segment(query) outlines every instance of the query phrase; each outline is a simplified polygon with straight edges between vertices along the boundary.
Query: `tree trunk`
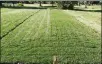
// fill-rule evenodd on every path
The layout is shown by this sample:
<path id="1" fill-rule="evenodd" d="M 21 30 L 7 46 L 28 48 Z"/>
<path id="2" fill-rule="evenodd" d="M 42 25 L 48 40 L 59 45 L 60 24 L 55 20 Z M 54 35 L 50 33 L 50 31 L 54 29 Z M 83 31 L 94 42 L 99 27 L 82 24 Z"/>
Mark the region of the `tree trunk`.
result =
<path id="1" fill-rule="evenodd" d="M 13 3 L 13 8 L 14 6 L 14 1 Z"/>
<path id="2" fill-rule="evenodd" d="M 39 1 L 40 7 L 42 6 L 41 3 L 41 1 Z"/>
<path id="3" fill-rule="evenodd" d="M 2 6 L 2 2 L 0 2 L 0 8 Z"/>
<path id="4" fill-rule="evenodd" d="M 87 1 L 84 1 L 85 8 L 87 8 Z"/>
<path id="5" fill-rule="evenodd" d="M 52 1 L 51 3 L 53 7 L 54 2 Z"/>
<path id="6" fill-rule="evenodd" d="M 80 2 L 78 0 L 78 6 L 80 6 Z"/>

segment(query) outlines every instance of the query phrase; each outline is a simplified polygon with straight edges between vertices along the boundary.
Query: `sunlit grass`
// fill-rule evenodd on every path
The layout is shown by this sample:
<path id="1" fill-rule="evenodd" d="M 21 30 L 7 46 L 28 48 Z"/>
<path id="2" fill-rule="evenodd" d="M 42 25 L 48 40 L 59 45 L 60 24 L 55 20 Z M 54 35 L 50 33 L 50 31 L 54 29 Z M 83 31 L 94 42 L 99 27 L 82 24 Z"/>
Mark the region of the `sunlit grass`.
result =
<path id="1" fill-rule="evenodd" d="M 38 63 L 51 64 L 52 60 L 52 58 L 54 55 L 58 56 L 59 60 L 59 61 L 61 64 L 66 63 L 72 64 L 75 63 L 97 63 L 101 61 L 100 59 L 101 53 L 101 42 L 99 33 L 83 24 L 78 22 L 75 18 L 69 15 L 64 13 L 62 10 L 58 10 L 54 9 L 54 10 L 45 9 L 43 10 L 42 10 L 36 14 L 32 16 L 10 33 L 1 40 L 1 62 L 17 62 L 15 61 L 31 62 Z M 25 11 L 28 16 L 33 13 L 36 11 L 33 8 L 34 12 L 28 11 L 26 11 L 30 9 L 28 9 Z M 23 17 L 26 18 L 26 16 L 22 14 L 19 18 Z M 13 20 L 17 19 L 19 15 L 13 19 Z M 11 18 L 6 21 L 9 21 L 13 18 Z M 8 25 L 7 27 L 11 26 L 12 25 Z M 50 19 L 48 19 L 49 17 L 50 15 Z M 2 26 L 5 25 L 4 23 Z M 5 17 L 7 16 L 2 16 Z M 21 20 L 20 22 L 22 22 Z M 49 24 L 48 22 L 49 20 Z M 2 30 L 4 30 L 3 28 Z M 13 23 L 12 24 L 13 26 Z"/>

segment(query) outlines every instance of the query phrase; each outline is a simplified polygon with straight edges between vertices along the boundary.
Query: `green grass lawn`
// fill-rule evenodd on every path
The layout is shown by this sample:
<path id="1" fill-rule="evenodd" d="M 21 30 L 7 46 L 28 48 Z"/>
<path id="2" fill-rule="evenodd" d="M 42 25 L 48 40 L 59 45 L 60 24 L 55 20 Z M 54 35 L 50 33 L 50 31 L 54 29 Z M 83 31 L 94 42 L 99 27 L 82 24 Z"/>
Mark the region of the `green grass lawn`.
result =
<path id="1" fill-rule="evenodd" d="M 52 64 L 52 58 L 54 55 L 58 56 L 59 62 L 59 64 L 73 64 L 80 63 L 78 64 L 89 63 L 93 63 L 97 64 L 97 63 L 101 62 L 101 38 L 99 33 L 89 27 L 88 27 L 82 23 L 81 23 L 75 19 L 76 18 L 65 13 L 61 10 L 53 9 L 43 9 L 36 13 L 35 12 L 39 10 L 33 9 L 25 9 L 27 10 L 21 9 L 19 9 L 15 11 L 20 11 L 17 13 L 7 13 L 7 15 L 5 11 L 5 13 L 0 12 L 2 13 L 1 17 L 2 15 L 1 27 L 3 27 L 1 30 L 1 35 L 2 35 L 7 32 L 15 26 L 15 24 L 18 24 L 23 21 L 25 22 L 23 23 L 18 26 L 8 34 L 4 37 L 2 38 L 1 43 L 1 62 L 13 62 L 20 61 L 27 62 L 31 62 L 45 64 Z M 4 26 L 9 23 L 11 25 Z M 26 20 L 24 20 L 28 17 L 30 17 Z M 18 19 L 20 19 L 19 21 L 15 21 Z M 2 31 L 6 30 L 5 31 L 5 32 Z M 8 8 L 7 10 L 9 10 Z M 1 9 L 2 11 L 2 8 Z M 23 14 L 24 13 L 26 14 Z M 35 15 L 32 15 L 33 14 Z M 31 15 L 33 16 L 30 16 Z M 8 28 L 9 27 L 11 28 Z"/>
<path id="2" fill-rule="evenodd" d="M 76 14 L 79 14 L 89 21 L 92 21 L 98 24 L 99 25 L 101 25 L 101 12 L 90 12 L 82 11 L 78 11 L 76 12 L 75 10 Z"/>
<path id="3" fill-rule="evenodd" d="M 74 14 L 78 15 L 77 14 L 82 16 L 88 20 L 88 21 L 92 21 L 98 24 L 99 25 L 101 25 L 101 14 L 102 10 L 101 9 L 101 5 L 92 5 L 94 6 L 90 5 L 92 6 L 87 6 L 87 7 L 86 9 L 84 5 L 80 5 L 82 6 L 75 6 L 75 9 L 84 10 L 82 11 L 71 11 L 73 12 L 77 12 Z"/>
<path id="4" fill-rule="evenodd" d="M 35 13 L 34 12 L 36 13 L 38 10 L 33 10 L 21 9 L 22 10 L 18 9 L 8 9 L 3 8 L 3 10 L 1 9 L 2 14 L 1 12 L 1 19 L 2 17 L 1 21 L 3 21 L 1 24 L 1 28 L 2 32 L 1 30 L 1 36 L 5 35 L 8 31 L 11 31 L 9 30 L 15 27 L 22 22 L 23 22 L 24 19 L 29 18 L 27 17 Z M 7 12 L 3 12 L 4 9 L 6 11 L 7 10 Z M 11 10 L 11 11 L 10 12 L 10 10 Z M 26 13 L 27 12 L 29 13 Z"/>

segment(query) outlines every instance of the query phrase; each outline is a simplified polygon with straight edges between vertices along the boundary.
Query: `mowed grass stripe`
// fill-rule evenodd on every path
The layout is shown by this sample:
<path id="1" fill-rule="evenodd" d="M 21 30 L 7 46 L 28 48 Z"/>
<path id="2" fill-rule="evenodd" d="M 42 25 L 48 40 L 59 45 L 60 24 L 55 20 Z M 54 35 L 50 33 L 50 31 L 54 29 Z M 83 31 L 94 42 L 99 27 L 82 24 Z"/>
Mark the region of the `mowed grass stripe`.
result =
<path id="1" fill-rule="evenodd" d="M 28 36 L 31 32 L 31 30 L 35 27 L 33 27 L 37 21 L 33 21 L 36 20 L 38 18 L 41 13 L 41 12 L 38 13 L 34 16 L 28 19 L 25 24 L 23 24 L 21 28 L 25 29 L 24 28 L 24 27 L 29 30 L 25 31 L 26 33 L 27 34 L 23 36 L 24 39 L 27 35 L 28 38 Z M 16 39 L 21 38 L 19 36 L 21 35 L 24 30 L 20 29 L 20 33 L 18 33 L 17 38 L 13 38 Z M 28 23 L 29 21 L 29 25 Z M 26 24 L 27 24 L 27 25 L 26 26 Z M 19 29 L 19 28 L 18 27 L 18 29 Z M 13 40 L 13 39 L 12 38 L 12 40 Z M 18 41 L 19 41 L 19 40 L 18 39 Z M 11 42 L 12 42 L 12 41 L 11 40 Z"/>
<path id="2" fill-rule="evenodd" d="M 2 20 L 1 20 L 1 29 L 2 31 L 1 31 L 1 35 L 3 35 L 7 32 L 12 28 L 21 22 L 22 21 L 29 16 L 28 15 L 32 14 L 32 13 L 37 12 L 38 10 L 35 11 L 31 11 L 32 12 L 26 13 L 27 12 L 27 10 L 24 10 L 24 12 L 22 12 L 22 9 L 21 12 L 18 13 L 9 14 L 5 16 L 4 15 L 1 15 Z M 5 19 L 3 20 L 3 19 Z M 24 14 L 23 13 L 24 13 Z M 12 19 L 13 18 L 13 19 Z M 6 22 L 5 22 L 6 21 Z"/>
<path id="3" fill-rule="evenodd" d="M 46 36 L 44 37 L 49 38 L 50 33 L 51 31 L 50 30 L 51 26 L 50 21 L 50 9 L 48 9 L 47 19 L 46 22 L 47 20 L 46 25 L 47 23 L 46 32 Z"/>
<path id="4" fill-rule="evenodd" d="M 13 58 L 15 58 L 16 54 L 20 54 L 20 53 L 16 53 L 20 51 L 23 55 L 24 51 L 21 50 L 25 49 L 25 43 L 24 42 L 23 43 L 21 41 L 23 41 L 23 38 L 25 38 L 25 35 L 28 35 L 28 32 L 27 31 L 31 31 L 31 29 L 33 29 L 33 27 L 32 26 L 34 26 L 34 22 L 36 23 L 37 21 L 32 21 L 37 19 L 38 20 L 38 16 L 39 18 L 43 18 L 43 11 L 42 12 L 40 11 L 38 14 L 38 15 L 36 15 L 36 17 L 33 16 L 33 17 L 30 18 L 25 22 L 25 24 L 22 24 L 22 26 L 21 27 L 18 27 L 18 30 L 17 29 L 16 30 L 14 30 L 14 32 L 11 34 L 10 35 L 9 34 L 7 38 L 10 37 L 13 38 L 14 35 L 17 33 L 18 30 L 20 29 L 23 29 L 23 31 L 19 34 L 19 36 L 11 41 L 11 42 L 8 42 L 11 39 L 5 40 L 6 38 L 4 39 L 4 42 L 2 42 L 3 44 L 2 44 L 2 50 L 4 51 L 2 53 L 4 52 L 5 53 L 5 55 L 7 57 L 9 56 L 9 54 L 12 54 L 11 58 L 13 56 Z M 26 26 L 26 24 L 30 21 L 29 26 Z M 6 47 L 7 49 L 3 48 Z M 41 17 L 40 14 L 42 14 Z M 12 34 L 15 34 L 12 36 Z M 33 30 L 32 32 L 34 32 Z M 4 44 L 6 44 L 5 46 Z M 27 44 L 28 42 L 26 43 Z M 24 47 L 24 48 L 21 47 Z M 21 27 L 23 27 L 21 28 Z M 7 44 L 9 44 L 7 45 Z M 11 46 L 9 47 L 9 46 Z M 28 47 L 30 47 L 28 46 Z M 15 48 L 15 50 L 14 49 Z M 10 51 L 12 51 L 10 52 Z M 40 21 L 40 20 L 39 20 Z M 40 23 L 40 22 L 39 22 Z M 23 28 L 24 28 L 24 29 Z M 4 45 L 4 46 L 3 46 Z M 20 49 L 19 49 L 20 48 Z M 9 52 L 10 52 L 10 53 Z M 12 52 L 12 53 L 11 53 Z M 22 57 L 22 56 L 21 56 Z M 6 58 L 5 59 L 6 59 Z M 12 59 L 11 60 L 12 60 Z"/>
<path id="5" fill-rule="evenodd" d="M 2 34 L 1 39 L 7 35 L 15 29 L 20 25 L 23 23 L 29 18 L 35 14 L 35 13 L 31 15 L 26 18 L 21 22 L 16 25 L 3 35 Z M 38 10 L 36 13 L 39 12 Z"/>
<path id="6" fill-rule="evenodd" d="M 24 23 L 18 27 L 16 28 L 18 29 L 16 29 L 11 33 L 8 35 L 3 39 L 2 38 L 2 42 L 6 43 L 7 40 L 9 44 L 9 42 L 13 43 L 11 42 L 15 39 L 17 39 L 19 38 L 20 40 L 21 35 L 21 34 L 24 35 L 21 33 L 26 33 L 24 32 L 28 33 L 29 30 L 33 28 L 30 26 L 34 26 L 32 25 L 36 22 L 32 21 L 32 17 L 33 19 L 37 19 L 37 18 L 41 12 L 40 12 L 36 14 L 30 18 L 25 21 L 25 23 Z M 18 38 L 13 38 L 15 37 L 13 36 L 17 37 L 18 37 Z M 16 35 L 15 36 L 15 34 L 16 34 Z M 24 37 L 24 36 L 23 35 L 23 37 Z M 10 38 L 9 39 L 9 37 L 10 37 Z M 5 39 L 6 39 L 6 40 L 5 41 Z M 18 40 L 18 41 L 19 41 L 19 40 Z"/>
<path id="7" fill-rule="evenodd" d="M 23 21 L 28 16 L 28 14 L 31 14 L 39 10 L 31 11 L 32 12 L 26 13 L 27 12 L 27 10 L 25 10 L 23 11 L 21 10 L 22 11 L 17 14 L 17 13 L 10 14 L 5 16 L 4 15 L 1 15 L 2 16 L 2 28 L 3 30 L 8 27 L 6 27 L 11 25 L 15 25 L 21 22 L 20 22 L 22 20 Z M 3 18 L 5 21 L 3 21 Z M 24 17 L 24 16 L 26 16 Z M 19 20 L 21 20 L 19 21 Z M 24 14 L 23 14 L 24 13 Z M 13 19 L 12 18 L 13 18 Z M 5 21 L 6 21 L 6 22 Z M 5 23 L 4 22 L 5 22 Z M 7 25 L 6 24 L 7 24 Z M 6 25 L 6 26 L 5 25 Z"/>
<path id="8" fill-rule="evenodd" d="M 63 11 L 56 10 L 52 10 L 51 16 L 52 32 L 52 40 L 50 42 L 52 41 L 52 44 L 53 48 L 57 49 L 55 50 L 58 51 L 62 50 L 62 52 L 57 52 L 55 53 L 63 57 L 64 56 L 59 54 L 62 53 L 64 53 L 65 51 L 65 49 L 66 47 L 67 52 L 66 53 L 66 58 L 67 57 L 70 55 L 67 55 L 67 53 L 69 54 L 70 54 L 69 50 L 73 50 L 73 53 L 83 54 L 85 53 L 90 54 L 89 58 L 85 58 L 85 59 L 84 61 L 84 57 L 83 55 L 74 55 L 76 56 L 72 57 L 74 59 L 69 61 L 73 61 L 74 60 L 78 62 L 80 61 L 76 60 L 77 58 L 80 59 L 81 62 L 88 62 L 88 61 L 92 62 L 90 61 L 94 62 L 99 61 L 99 62 L 101 61 L 97 59 L 100 59 L 100 51 L 101 53 L 100 48 L 101 48 L 100 46 L 101 38 L 100 40 L 100 35 L 89 27 L 86 26 L 81 23 L 78 22 L 78 20 L 77 22 L 75 18 L 62 12 Z M 96 51 L 99 50 L 99 52 L 95 52 L 94 55 L 91 55 L 94 51 Z M 79 47 L 81 47 L 78 51 L 77 48 Z M 87 48 L 89 48 L 89 51 L 86 51 Z M 93 58 L 93 56 L 95 56 L 98 58 Z M 72 49 L 68 48 L 67 47 L 72 47 Z M 79 51 L 81 50 L 84 50 L 84 52 Z M 83 58 L 81 61 L 80 56 Z M 49 46 L 51 46 L 50 44 L 46 44 Z M 73 57 L 78 56 L 75 58 Z M 61 47 L 61 49 L 58 48 Z M 75 51 L 77 50 L 78 52 Z M 64 58 L 63 61 L 65 60 Z M 95 60 L 90 60 L 93 59 Z M 84 31 L 83 29 L 84 27 Z M 65 47 L 64 49 L 64 45 Z M 93 52 L 91 52 L 92 50 Z"/>
<path id="9" fill-rule="evenodd" d="M 33 25 L 33 30 L 32 30 L 30 35 L 26 37 L 25 41 L 26 40 L 35 40 L 36 35 L 38 37 L 39 32 L 40 30 L 43 26 L 44 21 L 46 17 L 46 10 L 42 10 L 44 11 L 38 16 L 42 16 L 38 18 L 40 19 L 36 20 L 36 22 L 34 26 Z"/>
<path id="10" fill-rule="evenodd" d="M 31 28 L 31 25 L 33 25 L 34 24 L 34 22 L 30 21 L 31 18 L 28 19 L 28 20 L 26 20 L 26 22 L 21 25 L 19 27 L 17 27 L 18 28 L 13 31 L 13 32 L 8 35 L 4 39 L 1 40 L 3 43 L 2 45 L 9 44 L 9 43 L 12 43 L 14 40 L 16 44 L 16 41 L 19 41 L 20 38 L 21 36 L 25 37 L 23 35 L 27 33 L 27 31 L 29 31 L 29 29 Z M 33 17 L 38 16 L 38 15 L 35 15 Z M 37 19 L 35 18 L 35 19 Z M 26 31 L 26 30 L 28 30 Z M 18 37 L 18 36 L 20 36 Z M 4 44 L 4 43 L 6 43 Z M 39 13 L 40 14 L 40 13 Z M 26 33 L 25 32 L 26 32 Z M 16 37 L 16 38 L 15 38 Z M 15 41 L 16 40 L 16 41 Z"/>
<path id="11" fill-rule="evenodd" d="M 41 26 L 38 27 L 38 29 L 36 33 L 32 33 L 32 36 L 31 35 L 29 40 L 31 39 L 31 41 L 28 42 L 32 42 L 31 44 L 32 44 L 32 46 L 34 46 L 34 47 L 40 47 L 44 45 L 46 46 L 46 44 L 49 44 L 48 42 L 45 41 L 49 38 L 49 35 L 50 35 L 50 24 L 47 23 L 50 22 L 49 18 L 50 16 L 49 16 L 50 14 L 49 13 L 50 10 L 48 9 L 46 10 L 46 13 L 45 13 L 45 18 L 44 17 L 41 24 Z M 49 32 L 46 32 L 47 30 L 49 30 Z M 36 34 L 36 33 L 38 33 Z M 34 35 L 33 35 L 34 34 Z M 36 35 L 37 35 L 37 36 Z M 36 36 L 36 37 L 35 37 Z M 43 43 L 43 44 L 42 44 Z"/>
<path id="12" fill-rule="evenodd" d="M 1 12 L 2 14 L 1 14 L 2 19 L 1 20 L 3 21 L 2 23 L 6 24 L 6 23 L 11 23 L 11 20 L 13 22 L 14 20 L 17 20 L 22 17 L 23 18 L 22 16 L 25 15 L 26 16 L 26 14 L 28 14 L 28 13 L 26 13 L 27 11 L 26 9 L 18 9 L 18 10 L 17 9 L 15 13 L 13 13 L 12 12 L 8 14 L 4 14 Z M 29 12 L 29 14 L 32 14 L 32 12 L 34 12 L 34 11 Z M 35 10 L 35 12 L 38 10 Z M 18 16 L 18 18 L 16 18 Z M 13 18 L 13 19 L 10 19 Z M 23 13 L 25 13 L 23 14 Z M 13 10 L 13 9 L 12 9 Z M 19 12 L 18 12 L 19 11 Z"/>
<path id="13" fill-rule="evenodd" d="M 37 45 L 37 46 L 40 46 L 46 43 L 45 42 L 43 42 L 44 39 L 45 39 L 45 35 L 46 35 L 46 28 L 48 28 L 46 27 L 46 23 L 47 21 L 46 20 L 47 20 L 47 15 L 48 15 L 48 13 L 46 9 L 44 14 L 43 14 L 44 16 L 43 16 L 43 19 L 41 19 L 41 22 L 38 24 L 38 28 L 35 28 L 34 31 L 36 31 L 36 32 L 34 32 L 32 31 L 31 33 L 33 34 L 29 35 L 28 39 L 25 39 L 25 41 L 24 42 L 31 47 L 25 48 L 26 51 L 28 51 L 28 52 L 30 51 L 32 52 L 37 50 L 35 50 L 36 47 L 35 46 Z M 29 55 L 35 56 L 34 55 L 32 55 L 32 53 L 29 53 Z M 30 42 L 30 44 L 29 43 L 27 44 L 27 42 Z M 39 54 L 34 52 L 35 54 Z M 36 35 L 38 35 L 36 36 Z M 41 42 L 42 41 L 42 43 Z M 42 43 L 44 43 L 42 44 Z M 40 21 L 40 20 L 39 21 Z"/>
<path id="14" fill-rule="evenodd" d="M 21 53 L 24 53 L 25 50 L 26 50 L 26 52 L 27 52 L 27 50 L 30 51 L 29 48 L 31 49 L 31 51 L 35 51 L 30 48 L 33 46 L 32 43 L 24 42 L 22 41 L 22 43 L 20 43 L 21 47 L 24 47 L 24 48 L 20 48 L 20 50 L 24 50 L 24 51 L 21 52 Z M 15 43 L 14 42 L 12 42 L 13 44 L 10 45 L 10 47 L 12 48 L 12 47 L 15 47 L 16 51 L 17 50 L 15 46 L 17 46 L 17 48 L 19 48 L 18 45 L 17 45 L 19 42 L 17 43 L 17 41 L 15 41 Z M 47 15 L 47 12 L 45 11 L 46 14 L 44 14 L 45 16 L 44 18 L 42 16 L 43 20 L 42 20 L 44 24 L 46 22 L 45 20 Z M 13 52 L 13 51 L 15 51 L 15 50 L 12 49 L 12 53 L 15 53 L 18 54 L 17 52 Z M 26 55 L 30 53 L 27 53 L 27 54 L 21 56 L 21 57 L 25 57 Z M 25 48 L 26 45 L 26 43 L 28 48 Z M 13 55 L 13 57 L 15 58 L 16 55 Z M 35 47 L 32 48 L 35 49 Z M 32 55 L 32 53 L 30 55 Z M 33 56 L 35 56 L 34 54 Z M 41 29 L 41 26 L 40 29 Z M 29 31 L 29 30 L 26 30 Z M 23 44 L 25 44 L 23 45 Z M 30 45 L 28 46 L 28 45 Z M 9 55 L 7 57 L 8 57 Z M 43 13 L 43 12 L 42 12 Z M 43 14 L 42 14 L 43 15 Z M 43 25 L 42 25 L 43 26 Z M 33 32 L 33 31 L 32 31 Z M 21 37 L 22 38 L 22 37 Z M 16 39 L 17 39 L 17 38 Z M 34 42 L 33 42 L 34 43 Z M 22 45 L 21 44 L 22 44 Z M 31 45 L 32 45 L 32 46 Z M 19 50 L 19 49 L 18 49 Z M 20 53 L 19 53 L 20 54 Z M 29 56 L 29 55 L 28 56 Z"/>
<path id="15" fill-rule="evenodd" d="M 29 30 L 29 34 L 28 34 L 22 39 L 25 41 L 29 42 L 29 41 L 34 39 L 35 38 L 31 38 L 35 36 L 35 33 L 37 33 L 37 29 L 39 29 L 39 25 L 40 25 L 42 21 L 40 21 L 44 18 L 46 10 L 45 12 L 45 10 L 41 10 L 43 11 L 38 14 L 37 15 L 36 20 L 32 18 L 32 22 L 33 21 L 35 22 L 30 31 Z M 39 16 L 39 20 L 38 18 Z M 36 21 L 34 21 L 34 20 L 35 20 Z"/>
<path id="16" fill-rule="evenodd" d="M 5 8 L 1 8 L 2 15 L 4 13 L 6 13 L 17 10 L 18 9 L 13 9 Z"/>

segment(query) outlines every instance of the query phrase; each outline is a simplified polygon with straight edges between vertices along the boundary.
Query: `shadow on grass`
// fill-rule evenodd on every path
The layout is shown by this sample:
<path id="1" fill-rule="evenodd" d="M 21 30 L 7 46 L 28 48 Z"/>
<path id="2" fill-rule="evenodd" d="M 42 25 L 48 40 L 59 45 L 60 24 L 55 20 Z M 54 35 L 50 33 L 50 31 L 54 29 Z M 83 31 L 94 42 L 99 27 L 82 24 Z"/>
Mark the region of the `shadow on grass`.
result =
<path id="1" fill-rule="evenodd" d="M 48 8 L 52 8 L 56 9 L 57 6 L 43 6 L 41 7 Z"/>
<path id="2" fill-rule="evenodd" d="M 30 7 L 24 6 L 20 7 L 14 6 L 16 7 L 5 6 L 7 7 L 2 7 L 0 8 L 5 8 L 18 9 L 41 9 L 54 8 L 54 10 L 56 6 L 47 6 L 35 7 Z"/>
<path id="3" fill-rule="evenodd" d="M 74 9 L 74 11 L 79 11 L 90 12 L 102 12 L 102 10 L 90 10 L 78 9 Z"/>
<path id="4" fill-rule="evenodd" d="M 44 7 L 24 7 L 26 6 L 20 7 L 15 7 L 17 6 L 13 7 L 7 6 L 9 7 L 0 7 L 2 8 L 6 8 L 17 9 L 48 9 Z"/>

